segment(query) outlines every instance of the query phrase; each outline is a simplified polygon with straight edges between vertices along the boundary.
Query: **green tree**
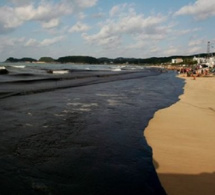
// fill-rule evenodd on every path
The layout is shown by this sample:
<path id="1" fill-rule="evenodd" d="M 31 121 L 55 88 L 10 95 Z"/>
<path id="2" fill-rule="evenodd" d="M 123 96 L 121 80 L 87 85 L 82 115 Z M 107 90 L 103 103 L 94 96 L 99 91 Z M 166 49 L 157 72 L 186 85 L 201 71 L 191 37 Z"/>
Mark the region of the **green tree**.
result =
<path id="1" fill-rule="evenodd" d="M 42 57 L 38 60 L 41 62 L 45 62 L 50 63 L 55 62 L 55 60 L 53 58 L 49 57 Z"/>

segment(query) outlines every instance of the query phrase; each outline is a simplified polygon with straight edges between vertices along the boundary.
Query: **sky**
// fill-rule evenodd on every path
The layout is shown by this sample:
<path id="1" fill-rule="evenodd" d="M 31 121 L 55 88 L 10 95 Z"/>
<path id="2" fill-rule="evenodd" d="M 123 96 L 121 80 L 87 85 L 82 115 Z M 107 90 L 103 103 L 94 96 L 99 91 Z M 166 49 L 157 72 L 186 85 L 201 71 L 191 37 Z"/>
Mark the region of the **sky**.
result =
<path id="1" fill-rule="evenodd" d="M 0 0 L 0 61 L 4 61 L 10 57 L 18 58 L 27 57 L 38 59 L 41 57 L 51 57 L 55 59 L 64 56 L 72 56 L 76 55 L 113 58 L 120 57 L 136 58 L 165 57 L 175 55 L 188 55 L 208 52 L 208 41 L 209 43 L 210 52 L 215 52 L 215 0 L 135 0 L 131 1 L 125 0 L 25 0 Z"/>

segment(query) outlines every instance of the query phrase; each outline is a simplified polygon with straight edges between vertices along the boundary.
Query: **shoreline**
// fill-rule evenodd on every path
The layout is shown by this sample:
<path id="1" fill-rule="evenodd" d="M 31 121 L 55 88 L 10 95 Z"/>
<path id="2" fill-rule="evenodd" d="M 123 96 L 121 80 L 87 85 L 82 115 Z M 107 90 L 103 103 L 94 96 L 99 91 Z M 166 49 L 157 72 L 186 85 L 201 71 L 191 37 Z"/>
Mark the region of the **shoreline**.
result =
<path id="1" fill-rule="evenodd" d="M 144 130 L 144 134 L 148 143 L 153 148 L 153 156 L 155 168 L 161 183 L 168 195 L 177 195 L 181 194 L 186 195 L 190 195 L 215 194 L 215 156 L 213 155 L 215 146 L 214 140 L 215 134 L 215 126 L 214 122 L 215 116 L 215 77 L 202 77 L 195 80 L 190 77 L 180 77 L 186 81 L 183 94 L 179 97 L 179 101 L 167 108 L 157 111 L 154 116 L 149 122 L 148 127 Z"/>

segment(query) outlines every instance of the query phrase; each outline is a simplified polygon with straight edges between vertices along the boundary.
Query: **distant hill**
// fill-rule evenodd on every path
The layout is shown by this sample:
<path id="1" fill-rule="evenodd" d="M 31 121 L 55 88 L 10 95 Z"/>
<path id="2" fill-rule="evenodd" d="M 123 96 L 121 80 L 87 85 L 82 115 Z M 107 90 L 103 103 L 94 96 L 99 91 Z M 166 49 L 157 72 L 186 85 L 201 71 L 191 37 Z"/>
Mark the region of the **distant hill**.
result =
<path id="1" fill-rule="evenodd" d="M 95 64 L 99 64 L 99 63 L 98 59 L 94 58 L 95 57 L 85 56 L 67 56 L 65 57 L 61 57 L 56 60 L 57 62 L 64 63 L 80 63 Z"/>
<path id="2" fill-rule="evenodd" d="M 26 57 L 19 59 L 11 57 L 9 58 L 4 62 L 10 62 L 14 63 L 19 62 L 37 62 L 37 60 L 35 59 Z"/>
<path id="3" fill-rule="evenodd" d="M 113 59 L 105 57 L 100 58 L 96 58 L 89 56 L 69 56 L 61 57 L 57 59 L 54 59 L 50 57 L 41 57 L 38 62 L 54 63 L 75 63 L 94 64 L 140 64 L 144 65 L 145 64 L 156 64 L 167 63 L 171 63 L 171 60 L 176 58 L 180 58 L 184 59 L 185 62 L 191 62 L 194 56 L 199 57 L 207 57 L 207 53 L 200 53 L 202 54 L 198 54 L 186 56 L 178 55 L 166 57 L 158 57 L 144 58 L 146 59 L 140 58 L 128 58 L 120 57 Z M 13 62 L 11 63 L 18 62 L 37 62 L 37 60 L 32 58 L 23 58 L 19 59 L 11 57 L 4 62 Z"/>
<path id="4" fill-rule="evenodd" d="M 41 57 L 39 60 L 39 62 L 43 62 L 50 63 L 57 61 L 56 60 L 50 57 Z"/>

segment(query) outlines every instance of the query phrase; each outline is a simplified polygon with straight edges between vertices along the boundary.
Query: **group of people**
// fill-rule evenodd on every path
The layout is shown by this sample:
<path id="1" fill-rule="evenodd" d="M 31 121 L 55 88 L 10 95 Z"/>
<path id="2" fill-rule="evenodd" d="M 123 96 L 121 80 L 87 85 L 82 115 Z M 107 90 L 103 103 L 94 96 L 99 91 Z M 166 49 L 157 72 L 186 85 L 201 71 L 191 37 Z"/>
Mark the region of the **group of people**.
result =
<path id="1" fill-rule="evenodd" d="M 188 78 L 189 77 L 193 77 L 195 79 L 197 78 L 195 77 L 206 76 L 209 74 L 209 68 L 204 68 L 200 66 L 195 66 L 197 67 L 190 68 L 184 67 L 178 70 L 178 73 L 181 74 L 186 74 Z"/>

